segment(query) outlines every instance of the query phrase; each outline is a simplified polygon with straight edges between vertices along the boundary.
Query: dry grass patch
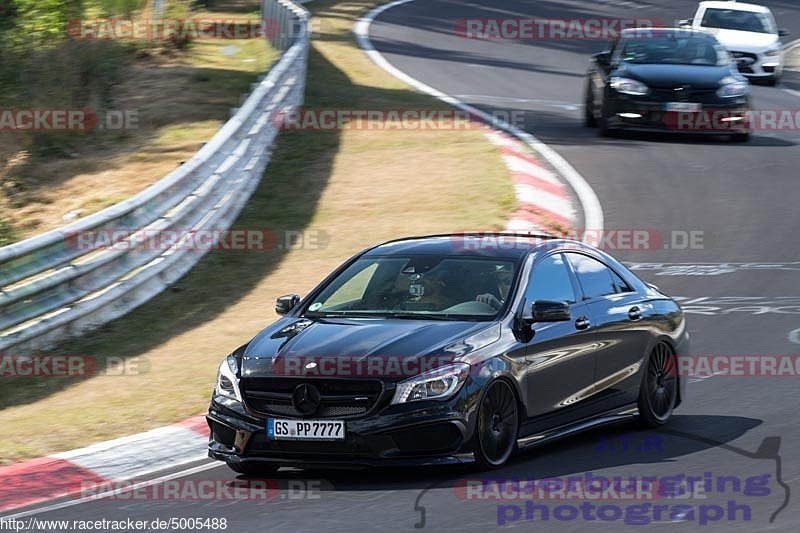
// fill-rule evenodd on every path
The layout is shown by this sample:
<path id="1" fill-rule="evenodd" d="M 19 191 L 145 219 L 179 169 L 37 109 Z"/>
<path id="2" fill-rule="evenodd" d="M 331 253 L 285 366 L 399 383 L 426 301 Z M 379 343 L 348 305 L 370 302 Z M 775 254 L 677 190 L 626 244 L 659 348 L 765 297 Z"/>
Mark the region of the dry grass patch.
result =
<path id="1" fill-rule="evenodd" d="M 338 132 L 290 131 L 282 134 L 265 177 L 236 224 L 237 228 L 303 231 L 328 237 L 329 245 L 315 249 L 274 249 L 262 252 L 211 252 L 173 288 L 121 319 L 82 339 L 66 343 L 54 351 L 95 357 L 122 356 L 143 364 L 148 371 L 139 375 L 97 377 L 80 381 L 31 381 L 0 386 L 0 403 L 5 430 L 0 440 L 6 461 L 41 455 L 163 425 L 206 410 L 217 367 L 223 357 L 275 319 L 274 302 L 278 295 L 295 292 L 303 295 L 343 260 L 365 246 L 400 236 L 472 229 L 501 229 L 515 204 L 513 190 L 500 155 L 480 131 L 367 131 L 345 130 Z M 441 104 L 410 90 L 371 64 L 348 33 L 353 20 L 379 1 L 326 1 L 308 4 L 323 21 L 324 34 L 312 44 L 306 106 L 311 109 L 432 108 Z"/>
<path id="2" fill-rule="evenodd" d="M 239 105 L 241 97 L 278 56 L 263 39 L 243 40 L 202 40 L 191 43 L 182 53 L 168 48 L 146 51 L 126 68 L 120 84 L 115 87 L 109 109 L 136 113 L 138 121 L 134 128 L 83 133 L 59 133 L 53 138 L 65 148 L 39 153 L 32 149 L 28 139 L 18 132 L 0 132 L 0 239 L 0 243 L 6 243 L 54 228 L 75 219 L 87 216 L 133 195 L 163 177 L 193 155 L 204 141 L 209 140 L 230 115 L 230 110 Z M 193 12 L 207 18 L 243 17 L 242 12 Z M 249 1 L 251 18 L 258 19 L 257 2 Z"/>

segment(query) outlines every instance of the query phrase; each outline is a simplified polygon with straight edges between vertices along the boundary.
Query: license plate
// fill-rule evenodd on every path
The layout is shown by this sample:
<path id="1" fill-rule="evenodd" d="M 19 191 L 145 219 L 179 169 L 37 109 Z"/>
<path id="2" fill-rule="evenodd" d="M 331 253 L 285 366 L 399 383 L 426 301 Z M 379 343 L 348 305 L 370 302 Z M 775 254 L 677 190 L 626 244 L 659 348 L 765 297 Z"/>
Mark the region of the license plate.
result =
<path id="1" fill-rule="evenodd" d="M 702 104 L 698 103 L 682 102 L 670 102 L 665 105 L 665 111 L 682 112 L 698 112 L 702 110 Z"/>
<path id="2" fill-rule="evenodd" d="M 266 429 L 268 438 L 278 440 L 312 440 L 327 441 L 344 440 L 345 436 L 345 422 L 332 420 L 308 420 L 274 419 L 267 419 Z"/>

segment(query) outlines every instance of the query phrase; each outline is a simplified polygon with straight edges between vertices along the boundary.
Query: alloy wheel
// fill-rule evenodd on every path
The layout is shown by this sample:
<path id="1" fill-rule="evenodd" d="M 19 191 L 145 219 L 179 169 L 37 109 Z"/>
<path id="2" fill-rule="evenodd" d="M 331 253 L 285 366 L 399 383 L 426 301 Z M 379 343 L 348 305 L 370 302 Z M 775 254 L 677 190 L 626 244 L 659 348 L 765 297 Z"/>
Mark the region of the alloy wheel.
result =
<path id="1" fill-rule="evenodd" d="M 487 390 L 479 408 L 478 429 L 480 450 L 483 462 L 490 467 L 499 467 L 509 458 L 515 447 L 519 424 L 516 399 L 510 385 L 501 379 L 492 383 Z"/>
<path id="2" fill-rule="evenodd" d="M 668 419 L 672 412 L 677 396 L 677 368 L 675 358 L 667 345 L 660 343 L 655 347 L 649 360 L 646 381 L 646 393 L 652 414 L 657 420 L 662 421 Z"/>

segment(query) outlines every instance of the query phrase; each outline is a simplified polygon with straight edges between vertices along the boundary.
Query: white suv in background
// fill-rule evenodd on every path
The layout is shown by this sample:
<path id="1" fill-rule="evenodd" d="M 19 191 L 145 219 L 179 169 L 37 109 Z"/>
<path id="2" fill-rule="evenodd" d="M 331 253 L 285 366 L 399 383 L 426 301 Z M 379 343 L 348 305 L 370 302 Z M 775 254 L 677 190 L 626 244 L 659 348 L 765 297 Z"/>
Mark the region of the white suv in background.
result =
<path id="1" fill-rule="evenodd" d="M 733 56 L 741 73 L 749 78 L 762 80 L 771 85 L 777 84 L 783 70 L 783 50 L 779 39 L 789 33 L 777 28 L 772 14 L 768 7 L 753 4 L 741 3 L 733 1 L 704 1 L 700 3 L 691 24 L 692 28 L 713 34 L 718 40 Z"/>

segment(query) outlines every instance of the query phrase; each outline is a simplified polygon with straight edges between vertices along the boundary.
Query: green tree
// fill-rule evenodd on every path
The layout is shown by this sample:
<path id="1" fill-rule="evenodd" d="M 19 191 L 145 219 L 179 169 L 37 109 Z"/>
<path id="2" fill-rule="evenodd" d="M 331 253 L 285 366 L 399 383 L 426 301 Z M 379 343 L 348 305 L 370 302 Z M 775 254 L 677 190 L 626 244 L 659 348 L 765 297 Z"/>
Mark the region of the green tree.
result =
<path id="1" fill-rule="evenodd" d="M 56 44 L 65 38 L 68 21 L 79 18 L 82 13 L 82 0 L 14 0 L 15 11 L 13 20 L 12 39 L 14 45 L 27 49 L 42 47 L 48 47 Z"/>

